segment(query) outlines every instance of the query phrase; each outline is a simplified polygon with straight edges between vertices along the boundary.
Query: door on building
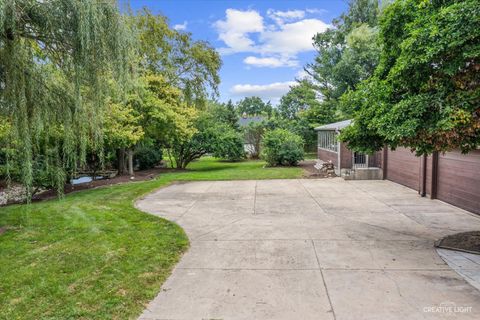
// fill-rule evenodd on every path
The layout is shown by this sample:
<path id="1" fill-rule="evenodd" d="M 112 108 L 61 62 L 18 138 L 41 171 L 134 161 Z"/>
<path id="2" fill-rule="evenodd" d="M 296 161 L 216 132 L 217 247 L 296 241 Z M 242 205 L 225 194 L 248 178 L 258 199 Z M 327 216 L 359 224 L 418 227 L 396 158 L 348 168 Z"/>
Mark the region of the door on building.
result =
<path id="1" fill-rule="evenodd" d="M 353 154 L 353 158 L 352 162 L 353 166 L 353 169 L 358 168 L 367 168 L 368 166 L 368 155 L 362 154 L 364 153 L 354 152 Z"/>

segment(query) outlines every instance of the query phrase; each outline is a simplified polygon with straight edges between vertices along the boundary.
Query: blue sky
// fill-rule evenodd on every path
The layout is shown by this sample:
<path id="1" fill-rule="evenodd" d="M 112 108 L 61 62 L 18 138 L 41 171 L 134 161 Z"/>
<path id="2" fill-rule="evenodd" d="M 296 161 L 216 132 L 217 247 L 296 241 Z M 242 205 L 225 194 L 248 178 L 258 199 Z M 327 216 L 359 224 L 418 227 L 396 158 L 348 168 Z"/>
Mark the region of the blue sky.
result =
<path id="1" fill-rule="evenodd" d="M 276 103 L 298 76 L 302 75 L 303 66 L 314 59 L 315 52 L 311 43 L 312 35 L 327 29 L 333 18 L 337 17 L 348 8 L 347 0 L 279 0 L 275 1 L 265 0 L 241 0 L 231 1 L 209 0 L 131 0 L 130 5 L 134 10 L 146 6 L 154 13 L 162 13 L 169 18 L 171 26 L 191 33 L 194 39 L 207 41 L 221 53 L 223 62 L 221 71 L 220 100 L 225 101 L 229 99 L 236 101 L 246 96 L 256 95 Z"/>

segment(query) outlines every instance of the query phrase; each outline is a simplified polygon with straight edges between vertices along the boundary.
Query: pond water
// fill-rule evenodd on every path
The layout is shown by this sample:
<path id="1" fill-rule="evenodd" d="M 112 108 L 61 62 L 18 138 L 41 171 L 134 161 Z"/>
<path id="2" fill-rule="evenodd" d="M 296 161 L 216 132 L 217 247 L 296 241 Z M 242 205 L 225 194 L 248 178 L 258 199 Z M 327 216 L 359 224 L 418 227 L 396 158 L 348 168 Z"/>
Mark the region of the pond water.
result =
<path id="1" fill-rule="evenodd" d="M 94 180 L 92 176 L 86 176 L 84 177 L 80 177 L 76 179 L 73 179 L 70 181 L 72 185 L 75 185 L 84 183 L 88 183 Z M 96 180 L 100 180 L 104 178 L 102 176 L 98 176 L 97 175 Z"/>

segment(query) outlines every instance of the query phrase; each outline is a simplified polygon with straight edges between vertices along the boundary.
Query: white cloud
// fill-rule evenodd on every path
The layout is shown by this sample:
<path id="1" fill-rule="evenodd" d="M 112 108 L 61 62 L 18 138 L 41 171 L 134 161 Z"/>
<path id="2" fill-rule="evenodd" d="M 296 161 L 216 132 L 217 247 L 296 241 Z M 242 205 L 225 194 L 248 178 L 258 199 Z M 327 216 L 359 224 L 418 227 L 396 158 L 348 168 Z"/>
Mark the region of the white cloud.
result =
<path id="1" fill-rule="evenodd" d="M 297 57 L 298 53 L 315 50 L 312 44 L 312 38 L 316 33 L 324 31 L 330 26 L 319 19 L 309 18 L 305 18 L 307 11 L 301 10 L 277 11 L 270 9 L 267 12 L 267 17 L 275 23 L 265 24 L 264 19 L 259 12 L 252 10 L 243 11 L 234 9 L 226 9 L 226 20 L 219 20 L 213 24 L 219 35 L 219 39 L 225 43 L 226 47 L 218 49 L 221 53 L 226 54 L 245 52 L 261 54 L 261 57 L 250 56 L 244 59 L 244 63 L 251 66 L 276 68 L 277 67 L 294 67 L 298 65 Z M 314 9 L 308 9 L 310 13 Z"/>
<path id="2" fill-rule="evenodd" d="M 266 57 L 260 58 L 253 56 L 247 56 L 243 61 L 245 64 L 256 67 L 267 67 L 274 68 L 281 67 L 285 66 L 292 67 L 298 66 L 299 61 L 289 59 L 273 57 Z"/>
<path id="3" fill-rule="evenodd" d="M 272 9 L 268 9 L 270 10 L 267 10 L 267 16 L 271 19 L 275 21 L 278 25 L 282 24 L 286 21 L 288 21 L 305 18 L 304 17 L 305 15 L 305 11 L 301 10 L 278 11 Z"/>
<path id="4" fill-rule="evenodd" d="M 183 31 L 187 29 L 188 24 L 187 20 L 186 22 L 185 20 L 183 24 L 176 24 L 173 26 L 173 30 L 174 29 L 178 31 Z"/>
<path id="5" fill-rule="evenodd" d="M 223 41 L 228 47 L 220 49 L 224 53 L 230 53 L 254 51 L 254 41 L 249 38 L 249 33 L 256 33 L 263 32 L 264 29 L 263 18 L 258 12 L 253 10 L 243 11 L 232 9 L 226 9 L 226 19 L 215 22 L 214 26 L 219 34 L 219 39 Z"/>
<path id="6" fill-rule="evenodd" d="M 283 95 L 289 91 L 291 86 L 298 84 L 294 81 L 288 81 L 286 82 L 279 82 L 268 84 L 262 85 L 242 84 L 238 84 L 233 86 L 230 91 L 233 96 L 244 97 L 257 96 L 263 99 L 267 99 L 275 102 L 279 100 Z"/>
<path id="7" fill-rule="evenodd" d="M 307 8 L 305 11 L 310 14 L 322 14 L 328 12 L 328 11 L 324 9 L 312 8 Z"/>
<path id="8" fill-rule="evenodd" d="M 313 42 L 312 38 L 317 33 L 326 31 L 329 25 L 318 19 L 304 19 L 299 21 L 282 25 L 281 25 L 279 29 L 274 31 L 265 31 L 260 37 L 262 42 L 261 51 L 264 53 L 274 53 L 286 55 L 295 55 L 301 52 L 314 50 L 312 43 Z"/>

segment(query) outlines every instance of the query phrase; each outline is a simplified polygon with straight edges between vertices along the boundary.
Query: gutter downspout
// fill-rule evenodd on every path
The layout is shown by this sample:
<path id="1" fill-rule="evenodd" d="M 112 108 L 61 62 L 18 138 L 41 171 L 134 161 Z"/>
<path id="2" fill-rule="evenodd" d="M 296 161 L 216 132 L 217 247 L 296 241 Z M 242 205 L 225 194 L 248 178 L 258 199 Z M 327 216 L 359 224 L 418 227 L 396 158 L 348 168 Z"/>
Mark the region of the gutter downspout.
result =
<path id="1" fill-rule="evenodd" d="M 427 167 L 427 155 L 423 155 L 422 173 L 422 181 L 421 192 L 421 196 L 424 197 L 426 196 L 426 185 Z"/>
<path id="2" fill-rule="evenodd" d="M 388 179 L 387 176 L 388 157 L 388 146 L 386 145 L 384 145 L 382 159 L 382 166 L 383 176 L 383 180 Z"/>
<path id="3" fill-rule="evenodd" d="M 337 138 L 337 163 L 338 171 L 337 175 L 340 176 L 341 176 L 341 143 Z M 336 130 L 336 134 L 338 137 L 339 132 L 338 127 Z"/>
<path id="4" fill-rule="evenodd" d="M 439 155 L 438 151 L 434 151 L 432 155 L 432 166 L 431 171 L 432 175 L 431 182 L 431 191 L 430 198 L 432 199 L 436 199 L 437 197 L 438 183 L 438 167 Z"/>

